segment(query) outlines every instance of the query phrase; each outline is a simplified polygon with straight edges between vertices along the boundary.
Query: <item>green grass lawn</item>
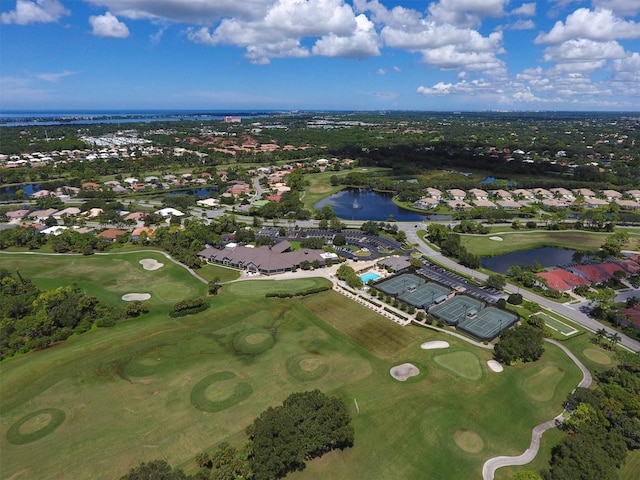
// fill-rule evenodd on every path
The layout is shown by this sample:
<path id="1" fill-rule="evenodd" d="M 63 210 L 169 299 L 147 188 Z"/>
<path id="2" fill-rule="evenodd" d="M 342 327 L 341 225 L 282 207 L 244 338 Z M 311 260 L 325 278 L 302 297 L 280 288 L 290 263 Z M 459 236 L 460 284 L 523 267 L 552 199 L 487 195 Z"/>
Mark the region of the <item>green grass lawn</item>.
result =
<path id="1" fill-rule="evenodd" d="M 214 280 L 217 276 L 222 283 L 239 279 L 241 275 L 239 270 L 234 269 L 221 266 L 217 265 L 206 264 L 196 271 L 198 274 L 207 280 L 210 281 Z"/>
<path id="2" fill-rule="evenodd" d="M 351 170 L 329 171 L 305 175 L 305 180 L 309 181 L 309 185 L 305 189 L 305 193 L 303 199 L 304 207 L 313 211 L 313 206 L 319 201 L 341 190 L 344 186 L 331 186 L 330 179 L 332 176 L 343 177 L 352 172 L 368 172 L 370 173 L 386 171 L 390 171 L 390 169 L 380 168 L 362 168 L 358 167 Z"/>
<path id="3" fill-rule="evenodd" d="M 608 233 L 598 233 L 573 230 L 565 231 L 552 231 L 535 230 L 526 232 L 508 231 L 486 235 L 461 235 L 461 242 L 471 253 L 482 256 L 493 256 L 520 250 L 525 250 L 548 246 L 568 248 L 578 250 L 597 250 L 603 243 Z M 491 236 L 500 236 L 504 241 L 490 240 Z"/>
<path id="4" fill-rule="evenodd" d="M 333 291 L 295 299 L 264 299 L 266 291 L 303 290 L 326 280 L 236 282 L 225 286 L 204 313 L 175 319 L 168 316 L 170 294 L 202 294 L 207 287 L 178 266 L 155 254 L 63 257 L 2 255 L 3 267 L 16 269 L 46 289 L 71 282 L 106 301 L 121 304 L 120 295 L 130 292 L 151 291 L 150 313 L 106 329 L 93 330 L 56 346 L 0 363 L 0 462 L 3 478 L 77 478 L 114 479 L 139 462 L 160 458 L 189 471 L 195 471 L 194 455 L 224 440 L 240 445 L 244 440 L 244 428 L 265 408 L 281 403 L 290 393 L 317 388 L 341 398 L 352 412 L 356 447 L 309 462 L 307 468 L 288 477 L 295 479 L 355 478 L 386 479 L 438 478 L 443 479 L 478 478 L 483 462 L 492 455 L 519 454 L 528 446 L 531 427 L 556 415 L 564 398 L 580 379 L 579 371 L 558 348 L 548 344 L 542 359 L 535 364 L 510 367 L 498 375 L 485 365 L 492 353 L 439 333 L 416 326 L 402 327 Z M 419 367 L 421 374 L 404 383 L 393 379 L 388 370 L 407 361 Z M 419 345 L 426 340 L 447 340 L 452 346 L 447 350 L 422 350 Z M 151 256 L 166 265 L 155 272 L 144 271 L 138 261 Z M 571 340 L 580 352 L 595 346 Z M 22 445 L 9 442 L 7 432 L 14 439 L 30 440 Z M 48 427 L 51 418 L 61 424 Z M 358 402 L 360 413 L 355 412 L 354 399 Z"/>

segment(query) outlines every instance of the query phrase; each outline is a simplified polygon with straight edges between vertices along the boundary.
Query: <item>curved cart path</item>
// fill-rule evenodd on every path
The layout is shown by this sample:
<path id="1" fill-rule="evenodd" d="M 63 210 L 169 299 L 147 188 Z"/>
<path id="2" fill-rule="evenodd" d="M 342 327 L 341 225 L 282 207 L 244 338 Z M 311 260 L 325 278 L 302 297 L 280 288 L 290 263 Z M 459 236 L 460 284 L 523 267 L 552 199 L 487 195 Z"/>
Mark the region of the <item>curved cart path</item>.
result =
<path id="1" fill-rule="evenodd" d="M 561 413 L 553 419 L 535 426 L 532 432 L 532 436 L 530 446 L 521 455 L 515 456 L 500 456 L 491 458 L 484 463 L 482 472 L 483 480 L 493 480 L 496 470 L 501 467 L 523 465 L 530 463 L 534 459 L 538 452 L 540 445 L 541 438 L 544 432 L 553 428 L 563 422 L 563 415 Z M 561 348 L 574 362 L 582 372 L 583 376 L 577 387 L 588 388 L 592 382 L 592 377 L 590 372 L 570 350 L 555 340 L 546 339 L 546 341 Z"/>

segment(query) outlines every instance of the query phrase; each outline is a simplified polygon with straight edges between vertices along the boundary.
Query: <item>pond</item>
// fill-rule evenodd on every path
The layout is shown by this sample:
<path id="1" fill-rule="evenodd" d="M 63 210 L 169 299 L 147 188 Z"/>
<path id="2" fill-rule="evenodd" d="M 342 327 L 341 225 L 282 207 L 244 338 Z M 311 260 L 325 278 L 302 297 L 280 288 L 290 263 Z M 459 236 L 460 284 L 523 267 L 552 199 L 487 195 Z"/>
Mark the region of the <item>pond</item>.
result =
<path id="1" fill-rule="evenodd" d="M 0 200 L 14 200 L 16 191 L 23 190 L 27 196 L 29 196 L 39 191 L 43 188 L 38 182 L 33 184 L 27 184 L 7 186 L 0 188 Z"/>
<path id="2" fill-rule="evenodd" d="M 534 249 L 518 251 L 492 257 L 483 257 L 481 260 L 481 266 L 485 268 L 505 275 L 510 267 L 516 265 L 534 265 L 537 261 L 543 267 L 549 267 L 572 263 L 575 263 L 574 256 L 575 250 L 553 247 L 543 247 Z"/>
<path id="3" fill-rule="evenodd" d="M 406 210 L 393 203 L 392 194 L 380 193 L 367 189 L 345 189 L 330 196 L 315 204 L 314 208 L 319 210 L 327 205 L 331 205 L 337 216 L 345 220 L 402 221 L 419 221 L 432 219 L 437 220 L 452 220 L 450 215 L 428 215 Z"/>
<path id="4" fill-rule="evenodd" d="M 217 191 L 217 187 L 200 187 L 202 188 L 197 188 L 182 190 L 176 190 L 165 193 L 168 195 L 188 195 L 200 197 L 209 197 Z"/>

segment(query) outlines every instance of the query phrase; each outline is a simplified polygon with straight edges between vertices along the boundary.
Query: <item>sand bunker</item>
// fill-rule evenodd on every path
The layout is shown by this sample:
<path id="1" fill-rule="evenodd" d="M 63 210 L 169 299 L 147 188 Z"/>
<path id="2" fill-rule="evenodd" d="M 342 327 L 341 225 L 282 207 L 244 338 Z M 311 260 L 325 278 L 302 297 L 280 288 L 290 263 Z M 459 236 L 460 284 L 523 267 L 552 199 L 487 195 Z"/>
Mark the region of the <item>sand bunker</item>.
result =
<path id="1" fill-rule="evenodd" d="M 488 360 L 487 363 L 488 367 L 493 371 L 498 373 L 503 371 L 503 366 L 498 362 L 494 360 Z"/>
<path id="2" fill-rule="evenodd" d="M 498 236 L 493 236 L 488 238 L 490 238 L 490 240 L 497 241 L 503 241 L 503 238 Z"/>
<path id="3" fill-rule="evenodd" d="M 151 298 L 151 295 L 148 293 L 131 293 L 121 296 L 122 300 L 127 301 L 142 301 L 147 300 Z"/>
<path id="4" fill-rule="evenodd" d="M 410 363 L 406 363 L 390 368 L 390 373 L 395 380 L 402 381 L 406 381 L 408 378 L 419 375 L 420 371 L 416 366 Z"/>
<path id="5" fill-rule="evenodd" d="M 157 260 L 147 258 L 149 259 L 143 259 L 138 262 L 142 265 L 145 270 L 149 270 L 151 271 L 156 270 L 164 266 L 164 264 L 157 261 Z"/>
<path id="6" fill-rule="evenodd" d="M 436 349 L 448 348 L 450 346 L 448 342 L 444 341 L 429 341 L 431 342 L 426 342 L 421 344 L 421 349 L 425 350 Z"/>

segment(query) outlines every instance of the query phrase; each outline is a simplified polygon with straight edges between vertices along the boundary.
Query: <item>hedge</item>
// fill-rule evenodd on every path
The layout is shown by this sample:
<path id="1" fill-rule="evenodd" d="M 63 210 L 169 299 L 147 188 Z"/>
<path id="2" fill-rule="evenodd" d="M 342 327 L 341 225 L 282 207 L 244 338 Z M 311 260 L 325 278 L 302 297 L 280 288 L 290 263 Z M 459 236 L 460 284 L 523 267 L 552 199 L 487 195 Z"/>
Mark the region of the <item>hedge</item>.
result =
<path id="1" fill-rule="evenodd" d="M 295 292 L 270 292 L 265 294 L 266 298 L 274 297 L 279 298 L 288 298 L 302 296 L 306 296 L 325 291 L 332 289 L 328 286 L 323 286 L 319 287 L 311 288 L 306 290 Z"/>

